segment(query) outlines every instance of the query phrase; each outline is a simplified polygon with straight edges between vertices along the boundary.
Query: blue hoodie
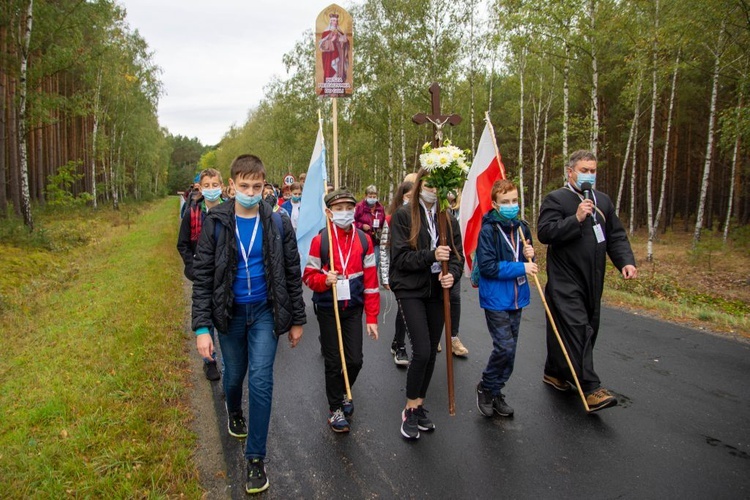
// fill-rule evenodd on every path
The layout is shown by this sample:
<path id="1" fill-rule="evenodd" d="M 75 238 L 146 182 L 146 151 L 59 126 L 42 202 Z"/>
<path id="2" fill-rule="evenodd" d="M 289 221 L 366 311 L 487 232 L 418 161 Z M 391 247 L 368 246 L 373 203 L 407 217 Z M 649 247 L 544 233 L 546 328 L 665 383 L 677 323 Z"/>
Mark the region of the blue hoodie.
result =
<path id="1" fill-rule="evenodd" d="M 522 285 L 518 285 L 517 278 L 525 276 L 525 272 L 522 242 L 519 247 L 518 234 L 518 228 L 521 227 L 526 239 L 531 241 L 531 233 L 526 223 L 518 220 L 502 221 L 496 210 L 492 210 L 483 216 L 474 263 L 479 267 L 480 276 L 479 283 L 479 293 L 480 307 L 496 311 L 505 311 L 521 309 L 530 303 L 530 292 L 528 281 Z M 504 233 L 508 240 L 515 244 L 515 252 L 511 250 L 510 246 L 500 231 Z"/>

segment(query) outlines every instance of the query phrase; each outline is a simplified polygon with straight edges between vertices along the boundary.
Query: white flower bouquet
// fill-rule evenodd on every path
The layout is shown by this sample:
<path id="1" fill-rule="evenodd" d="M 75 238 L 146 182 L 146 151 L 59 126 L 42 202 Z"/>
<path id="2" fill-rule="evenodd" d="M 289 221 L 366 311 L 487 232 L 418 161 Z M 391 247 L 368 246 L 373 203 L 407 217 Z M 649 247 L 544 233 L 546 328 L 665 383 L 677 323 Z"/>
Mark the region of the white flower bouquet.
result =
<path id="1" fill-rule="evenodd" d="M 440 209 L 445 210 L 449 206 L 447 196 L 450 191 L 456 191 L 463 186 L 470 166 L 466 161 L 467 152 L 452 145 L 449 140 L 445 140 L 442 147 L 433 148 L 429 142 L 424 144 L 420 158 L 420 166 L 429 174 L 423 178 L 426 186 L 437 188 L 437 193 Z"/>

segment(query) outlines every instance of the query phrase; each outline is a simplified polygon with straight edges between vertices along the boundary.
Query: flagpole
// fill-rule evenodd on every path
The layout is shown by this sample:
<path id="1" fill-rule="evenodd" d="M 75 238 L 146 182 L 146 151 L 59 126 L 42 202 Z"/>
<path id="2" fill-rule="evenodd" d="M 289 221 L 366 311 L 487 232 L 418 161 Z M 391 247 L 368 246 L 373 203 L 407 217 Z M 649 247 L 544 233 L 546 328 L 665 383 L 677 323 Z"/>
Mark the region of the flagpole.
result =
<path id="1" fill-rule="evenodd" d="M 339 189 L 339 176 L 338 153 L 338 136 L 337 113 L 337 97 L 332 98 L 333 104 L 332 102 L 333 142 L 333 167 L 334 185 L 334 189 Z"/>
<path id="2" fill-rule="evenodd" d="M 501 165 L 501 159 L 499 151 L 493 126 L 492 125 L 488 110 L 485 113 L 485 119 L 488 126 L 490 130 L 496 157 L 497 161 L 498 161 L 498 165 Z"/>
<path id="3" fill-rule="evenodd" d="M 333 305 L 337 329 L 337 334 L 340 358 L 341 360 L 347 399 L 351 401 L 352 397 L 344 349 L 342 332 L 339 313 L 337 291 L 336 284 L 334 283 L 331 288 L 333 299 Z M 330 271 L 335 273 L 333 248 L 334 244 L 332 237 L 331 224 L 330 219 L 326 218 L 326 223 L 329 245 L 329 266 Z"/>

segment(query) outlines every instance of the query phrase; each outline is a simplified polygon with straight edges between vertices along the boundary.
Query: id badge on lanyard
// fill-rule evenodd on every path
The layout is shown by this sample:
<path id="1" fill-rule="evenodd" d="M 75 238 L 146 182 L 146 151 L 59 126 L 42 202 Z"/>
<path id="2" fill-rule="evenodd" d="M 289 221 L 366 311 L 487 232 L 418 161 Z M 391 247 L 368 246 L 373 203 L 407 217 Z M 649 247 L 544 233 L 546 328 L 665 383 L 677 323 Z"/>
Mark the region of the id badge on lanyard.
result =
<path id="1" fill-rule="evenodd" d="M 352 228 L 352 235 L 350 247 L 345 261 L 344 259 L 340 244 L 337 245 L 339 255 L 342 268 L 341 271 L 343 278 L 337 279 L 336 285 L 337 301 L 346 301 L 351 300 L 350 281 L 347 277 L 347 269 L 354 244 L 354 237 L 356 228 Z M 334 227 L 334 232 L 338 243 L 338 231 L 336 227 Z"/>
<path id="2" fill-rule="evenodd" d="M 250 254 L 256 238 L 257 234 L 258 227 L 260 224 L 260 217 L 256 215 L 256 221 L 251 237 L 250 241 L 249 246 L 246 252 L 240 236 L 239 230 L 236 220 L 235 223 L 235 231 L 240 248 L 243 259 L 246 265 L 247 278 L 248 292 L 248 296 L 252 296 L 252 291 L 250 273 L 249 264 Z"/>
<path id="3" fill-rule="evenodd" d="M 519 238 L 516 245 L 515 248 L 511 241 L 501 228 L 499 231 L 502 236 L 513 254 L 513 258 L 514 262 L 519 262 L 519 258 L 521 242 Z M 527 276 L 523 275 L 516 278 L 517 284 L 520 286 L 526 283 L 526 277 Z"/>

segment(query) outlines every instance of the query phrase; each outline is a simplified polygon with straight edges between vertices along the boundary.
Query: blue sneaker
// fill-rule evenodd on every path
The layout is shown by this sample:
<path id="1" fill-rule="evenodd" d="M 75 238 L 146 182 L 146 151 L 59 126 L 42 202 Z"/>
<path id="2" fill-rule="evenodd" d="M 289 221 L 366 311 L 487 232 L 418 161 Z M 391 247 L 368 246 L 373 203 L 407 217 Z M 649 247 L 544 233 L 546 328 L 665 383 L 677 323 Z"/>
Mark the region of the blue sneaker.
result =
<path id="1" fill-rule="evenodd" d="M 345 396 L 342 401 L 342 407 L 345 418 L 349 419 L 353 416 L 354 410 L 354 408 L 353 401 L 349 399 Z"/>
<path id="2" fill-rule="evenodd" d="M 341 433 L 348 433 L 350 430 L 349 422 L 347 421 L 341 408 L 334 411 L 329 412 L 328 422 L 331 428 L 334 432 Z"/>

